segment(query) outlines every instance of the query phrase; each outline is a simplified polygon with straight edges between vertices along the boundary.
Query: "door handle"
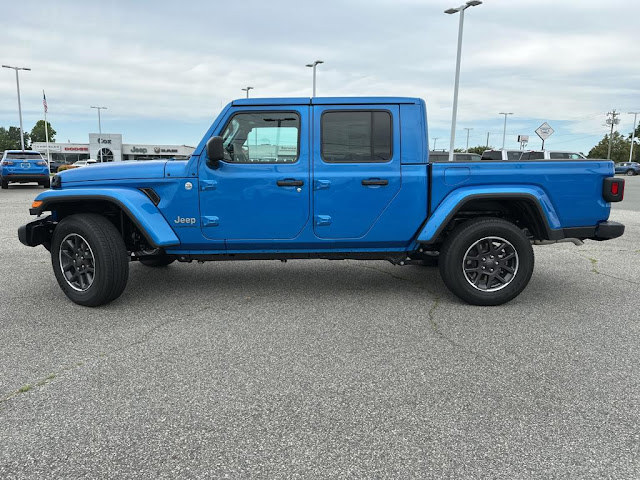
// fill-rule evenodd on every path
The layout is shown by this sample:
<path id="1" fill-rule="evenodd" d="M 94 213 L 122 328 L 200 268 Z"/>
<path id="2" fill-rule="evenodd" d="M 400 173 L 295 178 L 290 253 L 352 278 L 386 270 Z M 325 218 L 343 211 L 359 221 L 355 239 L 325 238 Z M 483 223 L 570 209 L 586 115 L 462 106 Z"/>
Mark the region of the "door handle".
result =
<path id="1" fill-rule="evenodd" d="M 365 179 L 361 182 L 363 186 L 387 186 L 389 182 L 385 179 L 371 178 L 369 179 Z"/>
<path id="2" fill-rule="evenodd" d="M 286 179 L 282 180 L 277 180 L 277 185 L 281 187 L 300 187 L 304 185 L 304 181 L 300 180 L 290 179 Z"/>

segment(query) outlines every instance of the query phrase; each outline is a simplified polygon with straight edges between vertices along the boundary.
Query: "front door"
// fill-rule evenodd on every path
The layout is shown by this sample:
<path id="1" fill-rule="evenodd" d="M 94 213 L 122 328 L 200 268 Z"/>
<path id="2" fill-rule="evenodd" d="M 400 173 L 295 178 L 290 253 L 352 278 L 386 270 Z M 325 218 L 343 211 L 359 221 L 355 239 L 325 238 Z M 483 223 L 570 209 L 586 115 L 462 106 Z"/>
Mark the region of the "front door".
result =
<path id="1" fill-rule="evenodd" d="M 361 105 L 351 107 L 318 105 L 314 107 L 314 131 L 313 164 L 314 186 L 314 233 L 322 239 L 360 239 L 366 236 L 401 189 L 399 106 Z"/>
<path id="2" fill-rule="evenodd" d="M 309 106 L 287 108 L 268 108 L 249 107 L 241 112 L 237 111 L 227 120 L 222 132 L 225 150 L 225 158 L 216 170 L 207 165 L 205 152 L 199 166 L 201 223 L 203 235 L 207 238 L 217 240 L 226 240 L 227 248 L 233 249 L 256 240 L 289 240 L 295 238 L 304 228 L 310 213 L 310 196 L 309 181 L 310 177 L 307 116 Z"/>

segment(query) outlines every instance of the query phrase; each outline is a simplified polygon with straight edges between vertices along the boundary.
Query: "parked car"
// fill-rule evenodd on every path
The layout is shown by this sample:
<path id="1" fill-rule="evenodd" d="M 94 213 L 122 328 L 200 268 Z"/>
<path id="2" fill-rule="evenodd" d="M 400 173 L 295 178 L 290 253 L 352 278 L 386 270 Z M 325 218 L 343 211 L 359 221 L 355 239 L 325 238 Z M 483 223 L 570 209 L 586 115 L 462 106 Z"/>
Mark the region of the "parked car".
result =
<path id="1" fill-rule="evenodd" d="M 27 183 L 36 182 L 45 188 L 50 188 L 50 172 L 47 162 L 39 152 L 30 150 L 7 150 L 3 154 L 0 164 L 0 186 L 3 190 L 8 188 L 9 183 Z"/>
<path id="2" fill-rule="evenodd" d="M 479 161 L 482 157 L 478 154 L 470 153 L 460 153 L 456 152 L 454 155 L 454 161 L 459 162 L 475 161 Z M 445 151 L 429 151 L 429 162 L 445 162 L 449 160 L 449 153 Z"/>
<path id="3" fill-rule="evenodd" d="M 624 163 L 619 163 L 615 165 L 615 173 L 619 174 L 623 174 L 631 176 L 640 174 L 640 163 L 636 162 L 622 162 Z"/>
<path id="4" fill-rule="evenodd" d="M 526 151 L 518 150 L 509 150 L 497 149 L 495 150 L 488 150 L 484 151 L 481 157 L 481 160 L 501 161 L 519 161 L 522 155 Z"/>
<path id="5" fill-rule="evenodd" d="M 587 159 L 582 153 L 570 151 L 559 151 L 539 150 L 541 151 L 532 150 L 523 152 L 519 161 L 553 160 L 585 160 Z"/>
<path id="6" fill-rule="evenodd" d="M 98 163 L 95 159 L 90 158 L 86 160 L 79 160 L 71 164 L 70 168 L 77 168 L 92 165 Z"/>
<path id="7" fill-rule="evenodd" d="M 138 262 L 148 267 L 164 267 L 175 261 L 191 261 L 322 259 L 385 260 L 401 267 L 437 255 L 441 277 L 448 288 L 461 299 L 473 305 L 498 305 L 512 300 L 526 288 L 534 269 L 534 243 L 547 244 L 559 241 L 606 240 L 622 236 L 625 225 L 608 220 L 612 202 L 622 201 L 625 179 L 614 178 L 613 161 L 548 161 L 542 166 L 529 162 L 490 162 L 428 163 L 426 103 L 418 98 L 367 97 L 363 98 L 256 98 L 235 100 L 223 109 L 188 160 L 110 163 L 70 170 L 53 176 L 51 189 L 35 198 L 30 214 L 52 213 L 19 227 L 18 237 L 25 246 L 44 245 L 50 252 L 55 279 L 68 298 L 79 305 L 98 306 L 117 299 L 125 288 L 131 263 Z M 270 142 L 263 148 L 251 148 L 257 131 Z"/>

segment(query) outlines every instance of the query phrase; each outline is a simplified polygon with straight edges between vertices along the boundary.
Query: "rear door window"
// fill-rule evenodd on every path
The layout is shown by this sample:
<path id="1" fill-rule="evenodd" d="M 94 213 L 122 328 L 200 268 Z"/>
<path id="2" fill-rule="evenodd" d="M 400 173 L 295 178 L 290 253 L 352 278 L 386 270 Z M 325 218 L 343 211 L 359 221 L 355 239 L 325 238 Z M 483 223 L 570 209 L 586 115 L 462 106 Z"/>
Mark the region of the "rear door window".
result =
<path id="1" fill-rule="evenodd" d="M 321 151 L 322 159 L 328 163 L 359 163 L 388 162 L 392 157 L 392 121 L 391 114 L 387 111 L 332 111 L 323 113 L 321 123 Z"/>

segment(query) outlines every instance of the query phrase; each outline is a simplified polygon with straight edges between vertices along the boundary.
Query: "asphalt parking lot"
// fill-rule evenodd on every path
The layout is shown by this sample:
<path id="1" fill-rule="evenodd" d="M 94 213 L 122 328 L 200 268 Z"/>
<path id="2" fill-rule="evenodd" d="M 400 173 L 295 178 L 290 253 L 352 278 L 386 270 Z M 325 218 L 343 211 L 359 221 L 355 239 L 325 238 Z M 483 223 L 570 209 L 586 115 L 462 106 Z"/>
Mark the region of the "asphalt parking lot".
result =
<path id="1" fill-rule="evenodd" d="M 627 200 L 614 208 L 611 219 L 627 224 L 625 236 L 612 241 L 535 247 L 536 267 L 529 287 L 515 301 L 500 307 L 473 307 L 461 303 L 447 291 L 436 269 L 414 266 L 398 267 L 383 262 L 277 261 L 176 264 L 160 271 L 132 264 L 128 288 L 116 302 L 98 309 L 81 308 L 67 300 L 54 280 L 47 251 L 21 246 L 15 230 L 30 219 L 27 208 L 40 189 L 20 186 L 0 191 L 0 478 L 507 478 L 640 478 L 640 177 L 627 178 Z"/>

